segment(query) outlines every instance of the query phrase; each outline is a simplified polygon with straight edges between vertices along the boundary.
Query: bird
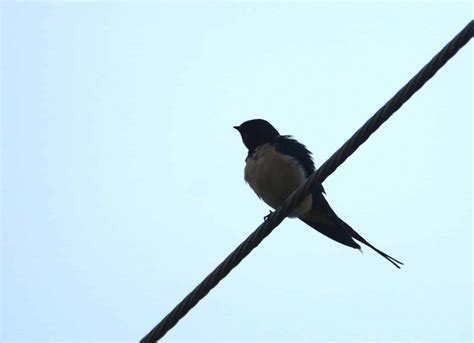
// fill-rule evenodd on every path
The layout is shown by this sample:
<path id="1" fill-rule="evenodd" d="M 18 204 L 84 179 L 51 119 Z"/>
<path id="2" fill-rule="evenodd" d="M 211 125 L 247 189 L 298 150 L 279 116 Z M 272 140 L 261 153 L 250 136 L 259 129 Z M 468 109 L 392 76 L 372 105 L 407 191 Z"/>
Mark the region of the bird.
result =
<path id="1" fill-rule="evenodd" d="M 306 146 L 296 140 L 293 136 L 280 134 L 269 122 L 263 119 L 252 119 L 234 127 L 240 134 L 244 145 L 249 150 L 245 160 L 244 179 L 259 198 L 274 209 L 279 208 L 289 196 L 310 177 L 315 170 L 312 154 Z M 358 242 L 369 247 L 400 269 L 401 262 L 380 250 L 371 244 L 338 216 L 328 203 L 323 186 L 320 182 L 312 189 L 310 193 L 287 217 L 297 218 L 322 234 L 343 245 L 362 251 Z"/>

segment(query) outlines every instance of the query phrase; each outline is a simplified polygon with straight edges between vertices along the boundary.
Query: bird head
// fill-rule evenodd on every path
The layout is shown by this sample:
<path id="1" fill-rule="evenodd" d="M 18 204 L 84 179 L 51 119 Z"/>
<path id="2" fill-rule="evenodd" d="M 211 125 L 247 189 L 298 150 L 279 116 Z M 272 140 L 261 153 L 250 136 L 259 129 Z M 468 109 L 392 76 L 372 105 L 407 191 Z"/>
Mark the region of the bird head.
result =
<path id="1" fill-rule="evenodd" d="M 238 130 L 242 138 L 244 145 L 251 151 L 255 150 L 258 146 L 269 142 L 274 138 L 279 136 L 279 132 L 268 122 L 262 119 L 253 119 L 245 122 L 238 126 L 234 126 L 235 129 Z"/>

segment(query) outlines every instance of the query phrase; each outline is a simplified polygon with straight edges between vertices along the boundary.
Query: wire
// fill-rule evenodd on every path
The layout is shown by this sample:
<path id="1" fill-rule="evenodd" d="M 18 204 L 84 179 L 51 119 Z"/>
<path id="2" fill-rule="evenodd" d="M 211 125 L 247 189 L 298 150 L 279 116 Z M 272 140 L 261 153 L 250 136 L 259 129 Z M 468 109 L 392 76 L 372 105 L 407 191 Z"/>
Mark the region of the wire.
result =
<path id="1" fill-rule="evenodd" d="M 474 23 L 472 19 L 465 28 L 459 33 L 437 54 L 406 84 L 381 108 L 339 149 L 316 171 L 310 176 L 304 184 L 300 187 L 285 201 L 283 205 L 267 217 L 267 219 L 220 264 L 157 325 L 139 342 L 143 343 L 155 342 L 161 338 L 224 278 L 235 267 L 275 229 L 286 217 L 310 192 L 314 185 L 321 183 L 331 174 L 352 154 L 397 110 L 431 78 L 452 57 L 474 36 Z"/>

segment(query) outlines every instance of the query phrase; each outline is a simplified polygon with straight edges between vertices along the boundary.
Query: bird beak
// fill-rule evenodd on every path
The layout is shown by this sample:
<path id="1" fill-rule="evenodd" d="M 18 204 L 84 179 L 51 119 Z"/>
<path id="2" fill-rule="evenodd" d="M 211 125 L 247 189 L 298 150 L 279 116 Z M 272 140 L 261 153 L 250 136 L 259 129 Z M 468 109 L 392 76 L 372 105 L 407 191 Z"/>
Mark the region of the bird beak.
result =
<path id="1" fill-rule="evenodd" d="M 238 126 L 233 126 L 233 128 L 240 132 L 240 128 L 242 127 Z"/>

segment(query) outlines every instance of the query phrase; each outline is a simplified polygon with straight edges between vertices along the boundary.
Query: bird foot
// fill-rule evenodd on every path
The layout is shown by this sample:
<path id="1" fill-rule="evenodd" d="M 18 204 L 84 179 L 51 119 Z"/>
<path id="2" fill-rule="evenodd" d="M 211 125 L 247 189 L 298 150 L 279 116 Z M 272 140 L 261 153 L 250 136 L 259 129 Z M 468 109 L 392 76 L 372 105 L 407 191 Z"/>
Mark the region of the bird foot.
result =
<path id="1" fill-rule="evenodd" d="M 265 222 L 268 218 L 273 212 L 274 211 L 269 210 L 269 214 L 263 217 L 263 218 Z"/>

